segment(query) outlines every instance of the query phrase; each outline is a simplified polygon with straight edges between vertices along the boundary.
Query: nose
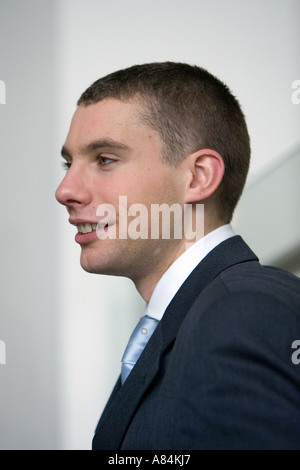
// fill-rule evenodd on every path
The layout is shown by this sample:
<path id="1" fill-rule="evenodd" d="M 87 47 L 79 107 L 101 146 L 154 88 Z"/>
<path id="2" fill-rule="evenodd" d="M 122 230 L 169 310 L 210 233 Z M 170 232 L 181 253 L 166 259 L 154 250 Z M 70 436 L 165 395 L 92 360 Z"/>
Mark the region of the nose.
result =
<path id="1" fill-rule="evenodd" d="M 89 203 L 91 198 L 91 194 L 85 181 L 84 175 L 79 171 L 73 170 L 73 168 L 70 168 L 55 192 L 55 196 L 58 202 L 65 206 L 69 208 L 85 205 Z"/>

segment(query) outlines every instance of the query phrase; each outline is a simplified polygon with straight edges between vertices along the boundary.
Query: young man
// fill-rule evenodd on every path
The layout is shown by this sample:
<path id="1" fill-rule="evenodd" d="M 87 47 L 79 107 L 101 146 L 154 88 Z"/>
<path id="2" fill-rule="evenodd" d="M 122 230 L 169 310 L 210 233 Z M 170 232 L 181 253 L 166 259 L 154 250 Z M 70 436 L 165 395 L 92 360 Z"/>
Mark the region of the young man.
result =
<path id="1" fill-rule="evenodd" d="M 124 355 L 122 372 L 99 422 L 93 441 L 93 449 L 300 449 L 300 373 L 292 358 L 294 341 L 300 339 L 300 280 L 289 273 L 273 268 L 262 267 L 253 253 L 240 237 L 235 235 L 230 225 L 231 218 L 244 186 L 249 166 L 250 146 L 246 123 L 238 102 L 225 85 L 203 69 L 185 64 L 168 62 L 134 66 L 111 74 L 97 81 L 81 95 L 62 153 L 68 171 L 56 193 L 57 200 L 67 207 L 70 223 L 78 227 L 77 241 L 81 246 L 81 265 L 88 272 L 130 277 L 147 303 L 146 317 L 154 326 L 138 328 L 148 341 L 138 357 L 127 362 L 128 351 Z M 163 221 L 156 219 L 153 231 L 153 207 L 161 207 L 181 209 L 182 217 L 165 236 Z M 199 205 L 205 205 L 204 225 L 199 223 Z M 188 225 L 185 220 L 185 208 L 189 208 Z M 181 236 L 177 236 L 177 225 L 181 225 Z M 137 207 L 144 216 L 137 219 Z"/>

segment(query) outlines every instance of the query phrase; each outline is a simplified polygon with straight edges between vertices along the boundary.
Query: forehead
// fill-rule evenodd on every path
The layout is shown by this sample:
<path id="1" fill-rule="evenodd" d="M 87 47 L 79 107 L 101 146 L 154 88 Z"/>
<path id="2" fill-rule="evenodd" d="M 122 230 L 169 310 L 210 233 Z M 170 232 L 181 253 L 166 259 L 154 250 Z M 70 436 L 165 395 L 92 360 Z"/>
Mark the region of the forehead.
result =
<path id="1" fill-rule="evenodd" d="M 137 103 L 131 102 L 125 102 L 115 99 L 105 99 L 99 102 L 87 105 L 80 105 L 77 109 L 73 116 L 69 132 L 67 137 L 67 141 L 81 142 L 101 137 L 118 139 L 123 138 L 130 132 L 145 130 L 147 127 L 141 121 L 139 114 L 140 107 Z M 146 130 L 150 131 L 150 127 Z"/>

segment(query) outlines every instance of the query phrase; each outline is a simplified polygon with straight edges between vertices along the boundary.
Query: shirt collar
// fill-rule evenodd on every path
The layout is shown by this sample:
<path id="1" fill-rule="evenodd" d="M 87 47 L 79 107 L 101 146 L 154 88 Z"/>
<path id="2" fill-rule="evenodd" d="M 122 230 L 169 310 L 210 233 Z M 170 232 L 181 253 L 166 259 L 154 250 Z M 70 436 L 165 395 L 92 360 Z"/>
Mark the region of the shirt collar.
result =
<path id="1" fill-rule="evenodd" d="M 203 259 L 203 258 L 219 244 L 229 238 L 236 235 L 231 226 L 232 225 L 228 224 L 220 227 L 200 239 L 188 248 L 167 270 L 157 284 L 154 290 L 149 302 L 146 306 L 145 314 L 146 314 L 160 321 L 167 307 L 183 283 L 194 269 Z"/>

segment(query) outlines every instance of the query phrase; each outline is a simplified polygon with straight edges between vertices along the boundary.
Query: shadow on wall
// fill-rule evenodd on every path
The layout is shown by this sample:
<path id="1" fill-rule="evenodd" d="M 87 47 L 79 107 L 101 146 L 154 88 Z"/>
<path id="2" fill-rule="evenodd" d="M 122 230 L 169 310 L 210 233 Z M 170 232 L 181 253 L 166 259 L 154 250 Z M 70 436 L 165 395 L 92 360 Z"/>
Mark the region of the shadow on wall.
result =
<path id="1" fill-rule="evenodd" d="M 300 276 L 300 220 L 299 213 L 300 191 L 299 179 L 300 169 L 300 144 L 293 150 L 277 159 L 260 174 L 250 180 L 245 190 L 235 214 L 233 222 L 234 230 L 243 236 L 245 240 L 257 254 L 263 264 L 270 264 L 284 268 Z"/>

